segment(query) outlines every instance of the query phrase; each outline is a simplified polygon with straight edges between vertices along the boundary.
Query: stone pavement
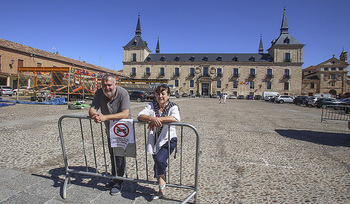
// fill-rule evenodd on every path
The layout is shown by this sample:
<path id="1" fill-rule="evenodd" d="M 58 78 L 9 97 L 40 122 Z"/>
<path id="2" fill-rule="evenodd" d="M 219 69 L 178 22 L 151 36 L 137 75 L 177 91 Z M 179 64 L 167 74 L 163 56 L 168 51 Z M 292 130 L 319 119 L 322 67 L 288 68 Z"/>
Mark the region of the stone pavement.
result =
<path id="1" fill-rule="evenodd" d="M 59 203 L 94 203 L 98 204 L 109 203 L 119 203 L 123 204 L 140 203 L 149 203 L 151 200 L 151 196 L 140 193 L 128 191 L 123 189 L 120 195 L 111 196 L 108 190 L 104 190 L 102 186 L 91 185 L 87 184 L 70 184 L 67 190 L 67 198 L 62 200 L 62 192 L 63 180 L 58 178 L 32 174 L 0 167 L 0 203 L 44 203 L 48 204 Z M 163 199 L 152 201 L 152 203 L 180 203 L 177 201 Z M 129 183 L 128 185 L 133 185 Z"/>
<path id="2" fill-rule="evenodd" d="M 181 99 L 172 99 L 180 105 L 181 122 L 190 123 L 198 129 L 201 137 L 201 150 L 199 180 L 199 203 L 350 203 L 350 132 L 346 122 L 334 121 L 321 122 L 321 109 L 298 106 L 291 104 L 277 104 L 261 101 L 228 99 L 226 104 L 219 104 L 219 100 L 207 98 Z M 57 122 L 60 116 L 70 114 L 87 115 L 87 110 L 68 110 L 67 106 L 31 105 L 17 104 L 0 109 L 0 180 L 0 203 L 23 203 L 23 201 L 31 203 L 59 203 L 63 202 L 82 203 L 110 203 L 114 202 L 137 203 L 149 203 L 151 194 L 143 191 L 135 193 L 127 189 L 119 196 L 110 196 L 108 192 L 95 183 L 72 183 L 67 191 L 67 200 L 61 199 L 62 175 L 63 162 L 61 146 L 58 137 Z M 178 202 L 183 197 L 177 188 L 169 188 L 167 196 L 170 200 L 162 200 L 156 202 Z M 138 113 L 147 104 L 132 102 L 132 118 L 135 118 Z M 193 149 L 193 143 L 186 143 L 185 149 Z M 69 130 L 77 127 L 73 124 L 67 124 Z M 71 141 L 74 150 L 76 143 Z"/>

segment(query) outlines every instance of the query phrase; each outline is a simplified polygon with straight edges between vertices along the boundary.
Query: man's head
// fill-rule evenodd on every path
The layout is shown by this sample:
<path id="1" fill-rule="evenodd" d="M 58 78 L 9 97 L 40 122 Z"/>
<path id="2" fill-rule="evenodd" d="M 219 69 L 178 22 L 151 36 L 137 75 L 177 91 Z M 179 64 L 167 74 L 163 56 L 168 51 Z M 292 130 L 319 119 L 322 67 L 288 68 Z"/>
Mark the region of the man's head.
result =
<path id="1" fill-rule="evenodd" d="M 113 99 L 113 98 L 115 95 L 117 87 L 116 82 L 115 76 L 114 76 L 110 74 L 107 74 L 102 77 L 102 88 L 103 92 L 109 99 Z"/>

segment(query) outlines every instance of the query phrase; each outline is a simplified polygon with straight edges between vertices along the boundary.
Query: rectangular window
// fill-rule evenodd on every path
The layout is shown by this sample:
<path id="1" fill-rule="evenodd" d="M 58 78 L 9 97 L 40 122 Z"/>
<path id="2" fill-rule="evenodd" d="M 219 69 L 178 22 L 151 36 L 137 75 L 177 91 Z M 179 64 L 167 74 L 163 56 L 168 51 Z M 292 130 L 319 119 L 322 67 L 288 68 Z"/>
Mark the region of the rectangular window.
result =
<path id="1" fill-rule="evenodd" d="M 18 67 L 24 67 L 24 60 L 18 59 Z"/>
<path id="2" fill-rule="evenodd" d="M 163 66 L 161 69 L 160 67 L 160 73 L 159 74 L 160 76 L 164 76 L 165 74 Z"/>
<path id="3" fill-rule="evenodd" d="M 236 77 L 240 76 L 239 75 L 238 68 L 234 68 L 233 72 L 233 76 Z"/>
<path id="4" fill-rule="evenodd" d="M 237 96 L 237 92 L 233 92 L 233 95 Z"/>
<path id="5" fill-rule="evenodd" d="M 333 67 L 332 66 L 331 71 L 335 71 L 336 69 L 337 68 Z"/>
<path id="6" fill-rule="evenodd" d="M 267 69 L 267 76 L 270 77 L 272 76 L 272 69 Z"/>
<path id="7" fill-rule="evenodd" d="M 205 77 L 209 76 L 209 68 L 207 67 L 203 67 L 203 76 L 207 76 Z"/>
<path id="8" fill-rule="evenodd" d="M 249 82 L 250 86 L 250 89 L 254 89 L 254 81 L 250 81 L 252 82 Z"/>
<path id="9" fill-rule="evenodd" d="M 175 80 L 175 87 L 178 87 L 179 85 L 179 80 Z"/>
<path id="10" fill-rule="evenodd" d="M 150 76 L 150 68 L 148 67 L 146 67 L 146 73 L 144 73 L 148 76 Z"/>
<path id="11" fill-rule="evenodd" d="M 251 77 L 255 77 L 255 69 L 250 69 L 250 75 Z"/>
<path id="12" fill-rule="evenodd" d="M 218 77 L 222 77 L 222 70 L 223 69 L 219 68 L 217 70 L 217 75 Z"/>
<path id="13" fill-rule="evenodd" d="M 194 80 L 190 80 L 190 87 L 193 88 L 194 86 Z"/>
<path id="14" fill-rule="evenodd" d="M 289 78 L 290 76 L 290 70 L 288 69 L 284 69 L 284 76 L 285 78 Z"/>
<path id="15" fill-rule="evenodd" d="M 134 66 L 132 69 L 131 76 L 136 76 L 136 68 Z"/>
<path id="16" fill-rule="evenodd" d="M 233 87 L 234 89 L 238 88 L 238 81 L 233 81 Z"/>
<path id="17" fill-rule="evenodd" d="M 289 90 L 289 82 L 285 82 L 284 85 L 284 90 Z"/>
<path id="18" fill-rule="evenodd" d="M 193 77 L 195 76 L 195 69 L 194 68 L 190 68 L 190 76 Z"/>
<path id="19" fill-rule="evenodd" d="M 37 67 L 42 67 L 42 63 L 37 63 Z"/>
<path id="20" fill-rule="evenodd" d="M 180 75 L 179 70 L 179 68 L 175 68 L 174 76 L 179 76 Z"/>
<path id="21" fill-rule="evenodd" d="M 271 90 L 271 82 L 269 81 L 267 82 L 266 83 L 266 88 L 267 90 Z"/>
<path id="22" fill-rule="evenodd" d="M 285 62 L 291 62 L 290 53 L 285 53 Z"/>
<path id="23" fill-rule="evenodd" d="M 312 89 L 316 88 L 315 87 L 314 82 L 311 82 L 310 87 Z"/>
<path id="24" fill-rule="evenodd" d="M 339 71 L 343 71 L 343 68 L 341 67 L 339 67 Z M 0 63 L 1 63 L 1 62 L 0 61 Z"/>
<path id="25" fill-rule="evenodd" d="M 219 79 L 217 82 L 217 88 L 221 88 L 221 81 Z"/>
<path id="26" fill-rule="evenodd" d="M 335 80 L 336 79 L 336 75 L 335 74 L 331 74 L 331 80 Z"/>
<path id="27" fill-rule="evenodd" d="M 324 71 L 328 71 L 330 69 L 328 68 L 324 68 Z"/>
<path id="28" fill-rule="evenodd" d="M 132 56 L 132 61 L 136 61 L 136 53 L 133 53 Z"/>

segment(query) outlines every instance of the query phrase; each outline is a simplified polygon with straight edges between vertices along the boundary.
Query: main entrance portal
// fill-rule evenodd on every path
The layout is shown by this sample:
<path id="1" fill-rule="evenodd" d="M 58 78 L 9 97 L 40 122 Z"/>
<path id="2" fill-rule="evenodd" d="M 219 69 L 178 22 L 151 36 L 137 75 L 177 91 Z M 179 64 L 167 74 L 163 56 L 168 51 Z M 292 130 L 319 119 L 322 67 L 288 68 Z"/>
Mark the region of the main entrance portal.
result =
<path id="1" fill-rule="evenodd" d="M 207 96 L 209 95 L 209 83 L 202 83 L 202 94 L 200 95 Z"/>

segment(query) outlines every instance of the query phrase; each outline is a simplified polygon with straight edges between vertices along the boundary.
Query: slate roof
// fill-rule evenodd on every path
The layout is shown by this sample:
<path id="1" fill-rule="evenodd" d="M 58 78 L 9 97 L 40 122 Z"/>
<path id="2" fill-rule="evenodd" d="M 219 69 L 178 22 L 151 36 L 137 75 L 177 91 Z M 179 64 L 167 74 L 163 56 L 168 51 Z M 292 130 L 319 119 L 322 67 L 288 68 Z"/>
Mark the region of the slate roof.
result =
<path id="1" fill-rule="evenodd" d="M 1 47 L 21 52 L 29 55 L 31 54 L 42 57 L 48 58 L 52 60 L 56 60 L 61 62 L 64 63 L 68 63 L 76 66 L 83 67 L 94 70 L 103 72 L 115 74 L 119 76 L 124 76 L 124 75 L 116 71 L 95 65 L 87 63 L 83 61 L 76 60 L 53 53 L 42 50 L 28 46 L 14 42 L 3 39 L 0 38 L 0 47 Z"/>
<path id="2" fill-rule="evenodd" d="M 272 61 L 272 57 L 268 54 L 248 53 L 243 54 L 241 53 L 183 53 L 175 54 L 177 53 L 172 54 L 156 53 L 155 54 L 151 54 L 146 57 L 145 62 L 162 62 L 160 61 L 169 62 L 221 62 L 219 61 L 226 62 L 235 62 L 233 61 L 242 62 L 267 62 Z"/>

